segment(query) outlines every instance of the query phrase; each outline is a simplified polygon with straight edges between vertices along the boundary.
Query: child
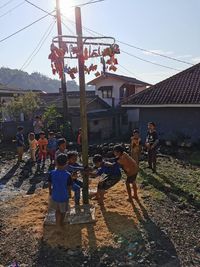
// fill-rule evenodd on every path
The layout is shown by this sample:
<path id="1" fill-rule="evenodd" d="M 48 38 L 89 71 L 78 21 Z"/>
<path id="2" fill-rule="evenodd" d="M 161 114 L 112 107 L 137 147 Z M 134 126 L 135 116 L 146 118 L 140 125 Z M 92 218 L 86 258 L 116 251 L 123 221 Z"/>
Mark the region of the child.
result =
<path id="1" fill-rule="evenodd" d="M 103 203 L 105 191 L 112 187 L 120 181 L 121 177 L 121 172 L 118 163 L 112 163 L 103 161 L 103 160 L 102 156 L 97 154 L 93 158 L 93 162 L 98 170 L 97 171 L 95 174 L 96 177 L 103 175 L 101 174 L 106 174 L 105 178 L 102 179 L 98 184 L 96 198 L 99 202 L 99 203 L 103 205 L 105 203 Z"/>
<path id="2" fill-rule="evenodd" d="M 16 136 L 17 154 L 18 152 L 18 163 L 22 161 L 24 150 L 24 145 L 25 147 L 24 141 L 24 137 L 23 132 L 24 128 L 21 126 L 20 126 L 16 129 L 18 130 Z"/>
<path id="3" fill-rule="evenodd" d="M 148 154 L 148 162 L 149 166 L 148 167 L 153 170 L 154 173 L 156 173 L 156 157 L 157 149 L 159 142 L 158 135 L 156 131 L 156 126 L 154 122 L 149 122 L 148 125 L 148 132 L 147 134 L 145 146 L 146 146 Z"/>
<path id="4" fill-rule="evenodd" d="M 80 191 L 83 186 L 83 182 L 78 179 L 77 178 L 77 173 L 78 171 L 82 171 L 84 170 L 83 166 L 79 165 L 77 162 L 78 157 L 78 153 L 75 151 L 72 151 L 68 152 L 68 159 L 66 169 L 72 176 L 72 180 L 71 181 L 70 186 L 72 186 L 72 190 L 74 191 L 75 195 L 75 204 L 78 205 L 80 204 Z"/>
<path id="5" fill-rule="evenodd" d="M 68 201 L 69 203 L 67 185 L 70 178 L 70 175 L 65 169 L 67 161 L 67 156 L 63 154 L 60 154 L 57 158 L 56 162 L 57 168 L 57 169 L 50 172 L 49 177 L 49 193 L 50 197 L 49 208 L 55 210 L 56 224 L 59 229 L 62 226 L 64 222 L 65 214 L 68 208 Z"/>
<path id="6" fill-rule="evenodd" d="M 47 148 L 48 153 L 50 157 L 51 166 L 54 162 L 55 164 L 55 155 L 57 147 L 57 141 L 53 132 L 50 132 L 49 135 L 48 143 Z"/>
<path id="7" fill-rule="evenodd" d="M 128 194 L 128 201 L 132 202 L 132 197 L 131 188 L 130 184 L 132 184 L 133 191 L 134 193 L 133 197 L 136 199 L 138 199 L 137 189 L 136 180 L 137 175 L 138 171 L 138 166 L 135 160 L 130 157 L 125 151 L 124 153 L 124 148 L 120 145 L 118 145 L 114 147 L 114 154 L 116 158 L 117 161 L 124 171 L 127 176 L 126 185 L 127 190 Z"/>
<path id="8" fill-rule="evenodd" d="M 35 134 L 33 133 L 29 133 L 28 139 L 29 143 L 31 158 L 32 162 L 36 162 L 36 151 L 38 144 L 38 142 L 35 138 Z"/>
<path id="9" fill-rule="evenodd" d="M 63 154 L 67 155 L 68 151 L 66 148 L 66 140 L 64 138 L 60 138 L 57 143 L 58 145 L 58 149 L 55 154 L 55 158 L 59 157 L 58 156 L 58 155 Z"/>
<path id="10" fill-rule="evenodd" d="M 139 160 L 141 152 L 141 139 L 139 135 L 139 131 L 134 129 L 133 134 L 131 138 L 131 157 L 135 160 L 139 167 Z"/>
<path id="11" fill-rule="evenodd" d="M 45 162 L 47 154 L 47 149 L 48 141 L 46 137 L 45 138 L 45 134 L 42 130 L 42 132 L 40 132 L 40 137 L 38 141 L 39 151 L 39 162 L 40 164 L 42 160 L 43 162 L 43 164 L 44 166 Z"/>

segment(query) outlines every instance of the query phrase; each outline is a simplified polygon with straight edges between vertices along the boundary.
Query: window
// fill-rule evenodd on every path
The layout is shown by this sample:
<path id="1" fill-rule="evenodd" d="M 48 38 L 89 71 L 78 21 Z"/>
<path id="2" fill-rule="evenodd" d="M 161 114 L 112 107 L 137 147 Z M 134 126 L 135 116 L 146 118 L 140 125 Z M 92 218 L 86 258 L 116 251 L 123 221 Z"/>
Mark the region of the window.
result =
<path id="1" fill-rule="evenodd" d="M 102 87 L 101 87 L 98 89 L 102 91 L 102 98 L 112 98 L 112 88 L 114 87 L 110 86 L 104 86 Z"/>
<path id="2" fill-rule="evenodd" d="M 96 125 L 100 124 L 99 123 L 99 121 L 98 120 L 94 120 L 93 124 Z"/>

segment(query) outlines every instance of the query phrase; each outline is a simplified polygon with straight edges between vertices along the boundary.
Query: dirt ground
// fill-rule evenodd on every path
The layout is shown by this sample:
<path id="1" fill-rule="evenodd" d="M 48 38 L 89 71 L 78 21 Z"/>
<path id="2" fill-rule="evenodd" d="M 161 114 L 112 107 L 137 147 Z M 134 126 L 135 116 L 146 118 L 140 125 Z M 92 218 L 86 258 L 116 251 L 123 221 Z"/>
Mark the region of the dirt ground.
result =
<path id="1" fill-rule="evenodd" d="M 139 195 L 139 201 L 127 202 L 127 196 L 124 181 L 120 182 L 107 193 L 104 208 L 94 201 L 90 202 L 96 207 L 96 223 L 77 225 L 65 225 L 62 235 L 57 233 L 55 226 L 44 226 L 44 219 L 47 211 L 48 201 L 48 192 L 46 188 L 46 168 L 43 173 L 36 173 L 35 168 L 31 173 L 26 163 L 19 166 L 14 165 L 15 159 L 6 160 L 1 165 L 0 183 L 2 186 L 3 198 L 0 202 L 0 264 L 7 266 L 16 260 L 20 267 L 31 266 L 42 267 L 89 266 L 93 267 L 114 266 L 157 266 L 170 267 L 183 266 L 188 267 L 193 266 L 200 267 L 200 233 L 199 229 L 200 223 L 200 168 L 185 164 L 175 159 L 163 157 L 159 158 L 158 173 L 154 174 L 146 168 L 146 164 L 142 161 L 138 182 L 140 186 Z"/>

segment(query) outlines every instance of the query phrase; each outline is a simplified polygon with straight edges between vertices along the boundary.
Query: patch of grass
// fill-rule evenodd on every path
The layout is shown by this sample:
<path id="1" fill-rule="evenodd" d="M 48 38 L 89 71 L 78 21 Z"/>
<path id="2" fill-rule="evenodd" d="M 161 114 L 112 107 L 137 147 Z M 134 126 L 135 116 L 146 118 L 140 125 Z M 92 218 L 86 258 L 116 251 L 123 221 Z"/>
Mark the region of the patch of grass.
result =
<path id="1" fill-rule="evenodd" d="M 200 166 L 200 151 L 196 151 L 192 153 L 189 157 L 189 162 L 193 165 Z"/>

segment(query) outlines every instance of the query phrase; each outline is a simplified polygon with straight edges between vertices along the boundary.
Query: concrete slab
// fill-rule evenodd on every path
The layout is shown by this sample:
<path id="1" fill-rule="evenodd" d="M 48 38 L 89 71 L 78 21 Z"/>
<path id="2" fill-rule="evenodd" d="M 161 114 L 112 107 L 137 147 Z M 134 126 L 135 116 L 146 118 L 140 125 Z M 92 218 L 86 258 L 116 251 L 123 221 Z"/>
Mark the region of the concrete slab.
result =
<path id="1" fill-rule="evenodd" d="M 83 205 L 81 206 L 71 207 L 68 213 L 67 212 L 64 221 L 64 223 L 69 224 L 77 224 L 94 223 L 95 221 L 95 207 L 91 205 Z M 54 225 L 56 224 L 55 215 L 55 211 L 50 210 L 47 214 L 44 221 L 44 225 Z"/>

